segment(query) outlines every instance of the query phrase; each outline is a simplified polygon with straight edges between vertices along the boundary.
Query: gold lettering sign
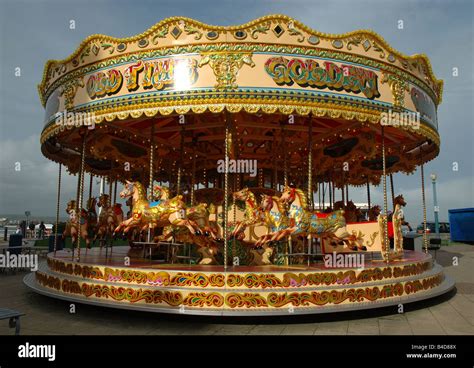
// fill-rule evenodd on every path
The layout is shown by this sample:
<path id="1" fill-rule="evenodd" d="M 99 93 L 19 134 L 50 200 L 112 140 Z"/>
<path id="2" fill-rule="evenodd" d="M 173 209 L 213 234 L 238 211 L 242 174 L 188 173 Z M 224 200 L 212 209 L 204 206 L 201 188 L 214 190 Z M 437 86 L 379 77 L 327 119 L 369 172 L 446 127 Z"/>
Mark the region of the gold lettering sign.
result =
<path id="1" fill-rule="evenodd" d="M 363 93 L 367 98 L 372 99 L 381 96 L 378 90 L 377 75 L 373 71 L 349 65 L 343 65 L 339 66 L 332 62 L 324 61 L 321 66 L 316 60 L 288 59 L 281 57 L 272 57 L 265 62 L 265 70 L 270 77 L 279 85 L 287 85 L 291 86 L 295 83 L 302 87 L 327 88 L 339 91 L 344 90 L 348 92 L 359 93 Z"/>
<path id="2" fill-rule="evenodd" d="M 155 61 L 140 61 L 126 67 L 123 73 L 117 69 L 112 69 L 105 72 L 99 72 L 89 77 L 86 86 L 87 93 L 91 99 L 100 98 L 106 95 L 112 95 L 118 93 L 124 84 L 129 92 L 136 91 L 138 88 L 162 90 L 166 88 L 183 89 L 188 89 L 191 85 L 195 83 L 198 77 L 197 66 L 197 61 L 193 59 L 164 59 Z"/>

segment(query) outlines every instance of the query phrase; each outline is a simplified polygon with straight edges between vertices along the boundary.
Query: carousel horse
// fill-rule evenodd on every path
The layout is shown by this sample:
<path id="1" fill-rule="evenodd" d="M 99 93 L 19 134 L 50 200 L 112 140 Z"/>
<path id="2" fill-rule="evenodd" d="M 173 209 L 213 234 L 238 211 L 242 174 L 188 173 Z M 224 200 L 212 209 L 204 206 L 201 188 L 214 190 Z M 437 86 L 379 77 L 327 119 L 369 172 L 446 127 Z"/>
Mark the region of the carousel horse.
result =
<path id="1" fill-rule="evenodd" d="M 263 213 L 265 223 L 270 229 L 269 233 L 260 237 L 255 244 L 257 246 L 261 246 L 269 242 L 278 241 L 288 236 L 291 230 L 289 220 L 286 215 L 286 211 L 283 204 L 278 197 L 263 194 L 260 206 Z"/>
<path id="2" fill-rule="evenodd" d="M 371 221 L 377 221 L 377 219 L 379 215 L 381 212 L 381 208 L 379 205 L 375 205 L 371 207 L 368 212 L 368 220 Z"/>
<path id="3" fill-rule="evenodd" d="M 122 231 L 127 234 L 130 229 L 137 228 L 142 230 L 147 228 L 153 230 L 160 227 L 164 228 L 169 225 L 177 227 L 186 227 L 192 235 L 201 235 L 202 233 L 198 225 L 185 217 L 185 206 L 181 194 L 155 206 L 151 206 L 146 197 L 146 193 L 145 189 L 141 183 L 126 181 L 125 187 L 120 193 L 120 198 L 127 198 L 132 197 L 132 217 L 120 223 L 115 229 L 115 233 Z"/>
<path id="4" fill-rule="evenodd" d="M 207 207 L 207 203 L 199 203 L 197 205 L 185 208 L 185 213 L 186 217 L 192 224 L 197 226 L 202 232 L 206 237 L 210 237 L 216 240 L 218 235 L 216 228 L 211 224 L 209 220 L 210 212 Z M 170 200 L 170 192 L 168 188 L 156 185 L 155 184 L 154 191 L 154 202 L 149 203 L 151 207 L 163 204 Z M 168 233 L 172 232 L 172 226 L 165 228 L 163 232 L 162 239 L 168 238 Z"/>
<path id="5" fill-rule="evenodd" d="M 198 245 L 203 245 L 207 237 L 212 242 L 219 240 L 217 231 L 211 224 L 209 220 L 209 213 L 206 203 L 199 203 L 198 205 L 191 207 L 185 209 L 186 218 L 192 223 L 202 230 L 202 236 L 197 239 Z M 168 241 L 174 238 L 179 241 L 188 242 L 192 238 L 196 238 L 196 236 L 189 233 L 186 227 L 182 228 L 183 231 L 178 231 L 171 225 L 164 228 L 163 235 L 156 237 L 157 240 Z M 185 236 L 185 239 L 181 240 L 181 236 Z"/>
<path id="6" fill-rule="evenodd" d="M 242 241 L 245 236 L 245 231 L 247 227 L 263 222 L 264 218 L 262 213 L 260 210 L 255 197 L 255 194 L 251 192 L 247 187 L 237 192 L 233 193 L 234 200 L 244 201 L 245 204 L 244 217 L 242 221 L 238 221 L 234 224 L 234 228 L 229 237 L 234 237 Z"/>
<path id="7" fill-rule="evenodd" d="M 357 233 L 349 234 L 346 229 L 346 221 L 344 217 L 344 210 L 339 210 L 323 215 L 317 212 L 309 211 L 307 207 L 307 202 L 305 193 L 301 189 L 295 188 L 285 187 L 280 200 L 284 205 L 289 205 L 288 216 L 290 224 L 289 228 L 279 232 L 285 233 L 284 238 L 286 236 L 291 237 L 297 235 L 309 236 L 308 235 L 329 239 L 330 244 L 336 246 L 339 244 L 346 244 L 350 250 L 366 250 L 367 248 L 363 244 L 363 234 Z"/>
<path id="8" fill-rule="evenodd" d="M 76 200 L 71 200 L 67 203 L 66 212 L 69 216 L 69 220 L 67 221 L 65 230 L 62 236 L 64 240 L 67 236 L 71 236 L 73 247 L 76 242 L 78 237 L 79 237 L 85 240 L 87 248 L 90 248 L 90 240 L 88 232 L 88 215 L 87 210 L 81 209 L 79 215 L 77 212 Z M 77 225 L 79 220 L 79 226 Z"/>
<path id="9" fill-rule="evenodd" d="M 266 233 L 268 230 L 263 221 L 263 214 L 260 210 L 256 199 L 256 195 L 249 188 L 245 188 L 233 194 L 234 203 L 229 204 L 227 211 L 228 211 L 227 223 L 228 231 L 227 240 L 233 238 L 249 245 L 254 243 L 262 233 Z M 209 206 L 210 220 L 210 224 L 217 229 L 218 234 L 224 234 L 224 206 L 221 204 L 215 205 L 211 203 Z M 243 202 L 243 206 L 239 202 Z"/>
<path id="10" fill-rule="evenodd" d="M 358 222 L 359 220 L 362 216 L 361 211 L 357 208 L 353 202 L 354 201 L 349 201 L 345 205 L 343 201 L 338 201 L 334 203 L 334 210 L 344 210 L 344 217 L 347 223 L 354 222 Z"/>
<path id="11" fill-rule="evenodd" d="M 107 237 L 111 237 L 114 233 L 114 229 L 123 221 L 123 212 L 121 208 L 121 204 L 117 203 L 111 207 L 108 194 L 102 194 L 99 198 L 97 205 L 101 210 L 98 220 L 97 230 L 94 238 L 94 242 L 98 239 L 96 238 L 102 239 Z"/>
<path id="12" fill-rule="evenodd" d="M 289 205 L 288 213 L 288 217 L 290 221 L 290 228 L 286 230 L 289 236 L 296 235 L 313 235 L 319 237 L 342 238 L 336 234 L 340 229 L 343 233 L 341 235 L 346 235 L 345 227 L 346 223 L 343 210 L 337 210 L 322 217 L 318 212 L 308 210 L 306 195 L 301 189 L 293 188 L 286 186 L 280 198 L 283 205 Z"/>
<path id="13" fill-rule="evenodd" d="M 209 211 L 206 203 L 199 203 L 198 205 L 186 208 L 183 203 L 183 210 L 186 218 L 193 227 L 198 230 L 194 234 L 185 226 L 178 227 L 172 224 L 163 227 L 162 235 L 156 236 L 152 239 L 156 242 L 163 241 L 176 241 L 193 244 L 197 246 L 197 250 L 201 257 L 199 264 L 217 264 L 216 257 L 219 251 L 216 241 L 218 241 L 218 235 L 216 230 L 209 221 Z M 155 185 L 153 191 L 153 201 L 150 203 L 150 207 L 162 206 L 166 206 L 171 199 L 170 192 L 168 188 L 157 185 Z M 148 228 L 146 224 L 141 230 Z"/>

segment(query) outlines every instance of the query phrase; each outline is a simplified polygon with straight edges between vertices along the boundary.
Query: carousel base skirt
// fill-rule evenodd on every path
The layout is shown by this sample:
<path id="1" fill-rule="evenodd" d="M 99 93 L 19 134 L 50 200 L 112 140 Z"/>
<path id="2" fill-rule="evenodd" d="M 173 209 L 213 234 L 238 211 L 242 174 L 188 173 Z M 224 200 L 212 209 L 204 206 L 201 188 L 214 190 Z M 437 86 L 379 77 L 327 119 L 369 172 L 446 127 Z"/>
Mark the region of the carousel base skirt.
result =
<path id="1" fill-rule="evenodd" d="M 453 280 L 444 275 L 442 267 L 434 262 L 430 254 L 405 250 L 403 258 L 387 262 L 370 258 L 366 253 L 363 267 L 326 268 L 323 262 L 308 265 L 272 266 L 245 266 L 229 267 L 206 265 L 163 264 L 140 257 L 128 247 L 114 247 L 112 251 L 98 248 L 82 252 L 80 261 L 72 260 L 70 249 L 48 254 L 47 261 L 41 264 L 38 271 L 25 276 L 24 283 L 34 291 L 47 296 L 73 302 L 141 311 L 198 315 L 238 316 L 315 314 L 378 308 L 403 304 L 436 297 L 451 290 L 454 286 Z"/>

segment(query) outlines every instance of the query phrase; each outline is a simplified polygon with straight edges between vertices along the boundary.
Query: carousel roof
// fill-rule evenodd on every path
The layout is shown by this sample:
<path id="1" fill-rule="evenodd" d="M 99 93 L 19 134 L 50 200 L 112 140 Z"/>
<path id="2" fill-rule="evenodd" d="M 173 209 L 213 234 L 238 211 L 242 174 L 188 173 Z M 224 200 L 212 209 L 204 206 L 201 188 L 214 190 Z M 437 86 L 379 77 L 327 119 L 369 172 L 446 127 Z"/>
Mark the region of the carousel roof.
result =
<path id="1" fill-rule="evenodd" d="M 38 92 L 46 110 L 45 125 L 41 136 L 42 152 L 46 157 L 66 165 L 71 172 L 77 172 L 80 164 L 80 146 L 85 133 L 86 145 L 85 169 L 93 173 L 122 179 L 134 175 L 147 177 L 151 142 L 155 148 L 155 178 L 171 181 L 179 165 L 190 178 L 194 171 L 197 182 L 218 177 L 217 161 L 223 158 L 226 125 L 230 128 L 232 145 L 231 156 L 235 159 L 255 160 L 268 177 L 281 178 L 285 155 L 291 181 L 305 180 L 309 148 L 313 154 L 313 174 L 319 181 L 332 180 L 336 185 L 378 183 L 381 172 L 381 133 L 383 125 L 389 172 L 412 172 L 416 166 L 437 156 L 440 142 L 437 130 L 437 106 L 441 102 L 443 83 L 435 78 L 429 61 L 425 55 L 406 56 L 393 49 L 376 32 L 361 30 L 339 35 L 320 33 L 287 16 L 273 14 L 239 26 L 224 27 L 207 25 L 188 18 L 176 17 L 163 20 L 140 35 L 122 39 L 101 35 L 93 35 L 84 40 L 71 56 L 61 61 L 48 61 Z"/>

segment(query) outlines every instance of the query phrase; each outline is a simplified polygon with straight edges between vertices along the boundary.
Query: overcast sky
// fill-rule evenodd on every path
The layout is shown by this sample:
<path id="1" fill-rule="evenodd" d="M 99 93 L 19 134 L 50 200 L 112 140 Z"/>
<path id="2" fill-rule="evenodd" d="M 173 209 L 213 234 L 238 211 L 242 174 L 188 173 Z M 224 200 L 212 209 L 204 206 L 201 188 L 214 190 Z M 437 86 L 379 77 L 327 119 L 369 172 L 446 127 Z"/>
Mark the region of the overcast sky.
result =
<path id="1" fill-rule="evenodd" d="M 29 209 L 34 216 L 54 216 L 56 205 L 57 166 L 44 158 L 40 151 L 39 140 L 44 113 L 37 92 L 37 85 L 41 81 L 44 65 L 48 59 L 62 59 L 70 55 L 88 35 L 98 33 L 119 37 L 128 37 L 142 32 L 166 17 L 175 16 L 187 16 L 209 24 L 222 25 L 242 24 L 260 16 L 277 13 L 289 15 L 315 29 L 326 33 L 343 33 L 359 29 L 373 29 L 395 48 L 405 54 L 424 53 L 430 58 L 435 75 L 444 81 L 443 101 L 438 112 L 441 152 L 438 158 L 426 165 L 427 187 L 428 219 L 432 219 L 432 194 L 429 173 L 438 173 L 438 193 L 441 220 L 447 220 L 449 208 L 474 207 L 473 120 L 474 115 L 473 84 L 473 16 L 472 1 L 408 1 L 404 0 L 388 1 L 321 1 L 317 0 L 285 1 L 272 0 L 264 1 L 234 0 L 202 1 L 152 1 L 138 0 L 130 1 L 0 0 L 0 67 L 0 214 L 20 214 Z M 414 225 L 422 220 L 420 174 L 418 170 L 414 175 L 407 176 L 400 174 L 394 176 L 396 193 L 403 193 L 408 203 L 405 213 L 408 220 Z M 75 177 L 63 175 L 62 212 L 66 200 L 75 197 Z M 359 202 L 366 202 L 365 190 L 350 189 L 350 199 Z M 372 202 L 382 204 L 380 188 L 372 188 Z M 404 20 L 404 30 L 397 29 L 397 20 Z M 75 20 L 76 30 L 69 30 L 69 20 Z M 21 77 L 14 77 L 15 67 L 21 67 Z M 459 68 L 459 77 L 452 76 L 453 67 Z M 15 162 L 21 162 L 21 171 L 15 171 Z M 458 162 L 459 171 L 453 171 L 453 162 Z"/>

